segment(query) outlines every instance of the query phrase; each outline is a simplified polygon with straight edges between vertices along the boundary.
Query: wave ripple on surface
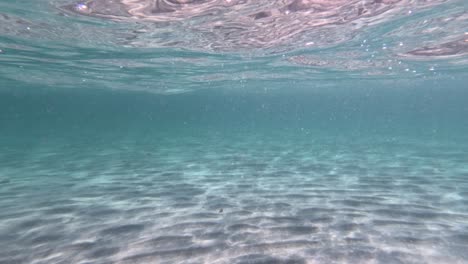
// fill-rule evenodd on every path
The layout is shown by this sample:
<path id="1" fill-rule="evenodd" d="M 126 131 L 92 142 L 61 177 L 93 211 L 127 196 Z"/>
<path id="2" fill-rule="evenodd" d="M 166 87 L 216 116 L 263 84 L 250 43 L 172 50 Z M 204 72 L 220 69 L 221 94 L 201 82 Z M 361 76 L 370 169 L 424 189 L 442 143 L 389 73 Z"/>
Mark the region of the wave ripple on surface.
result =
<path id="1" fill-rule="evenodd" d="M 232 50 L 250 48 L 272 48 L 286 46 L 305 47 L 309 46 L 320 47 L 330 46 L 346 42 L 367 27 L 383 23 L 422 9 L 427 9 L 443 3 L 447 0 L 425 1 L 401 0 L 335 0 L 331 1 L 317 0 L 279 0 L 273 1 L 229 0 L 184 1 L 180 0 L 120 0 L 116 1 L 102 0 L 94 0 L 68 5 L 64 8 L 80 14 L 106 18 L 120 21 L 154 23 L 153 25 L 149 24 L 141 31 L 150 35 L 165 28 L 178 32 L 171 35 L 168 45 L 195 47 L 218 50 Z M 152 40 L 140 38 L 133 43 L 143 45 Z"/>

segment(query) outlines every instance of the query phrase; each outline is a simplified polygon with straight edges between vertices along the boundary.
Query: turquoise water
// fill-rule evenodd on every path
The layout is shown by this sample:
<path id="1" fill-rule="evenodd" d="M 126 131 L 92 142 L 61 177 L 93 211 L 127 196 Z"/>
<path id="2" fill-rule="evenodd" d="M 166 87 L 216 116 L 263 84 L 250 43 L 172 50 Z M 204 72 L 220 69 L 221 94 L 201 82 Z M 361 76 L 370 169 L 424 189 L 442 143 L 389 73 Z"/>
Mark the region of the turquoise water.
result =
<path id="1" fill-rule="evenodd" d="M 70 0 L 0 1 L 0 263 L 226 263 L 245 264 L 278 263 L 468 263 L 468 18 L 466 1 L 359 0 L 280 0 L 276 1 L 204 0 L 100 0 L 76 2 Z"/>

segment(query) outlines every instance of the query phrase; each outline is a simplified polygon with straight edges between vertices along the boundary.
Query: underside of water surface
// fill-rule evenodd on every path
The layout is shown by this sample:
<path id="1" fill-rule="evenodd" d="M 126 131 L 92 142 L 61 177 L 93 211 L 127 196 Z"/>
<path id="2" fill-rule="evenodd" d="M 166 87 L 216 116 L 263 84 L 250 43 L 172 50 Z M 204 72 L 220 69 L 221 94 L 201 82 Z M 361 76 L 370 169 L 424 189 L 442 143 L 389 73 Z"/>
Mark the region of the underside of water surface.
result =
<path id="1" fill-rule="evenodd" d="M 272 0 L 74 0 L 0 1 L 0 263 L 63 263 L 306 264 L 339 263 L 468 263 L 468 17 L 466 1 L 448 0 L 419 1 L 413 0 Z"/>

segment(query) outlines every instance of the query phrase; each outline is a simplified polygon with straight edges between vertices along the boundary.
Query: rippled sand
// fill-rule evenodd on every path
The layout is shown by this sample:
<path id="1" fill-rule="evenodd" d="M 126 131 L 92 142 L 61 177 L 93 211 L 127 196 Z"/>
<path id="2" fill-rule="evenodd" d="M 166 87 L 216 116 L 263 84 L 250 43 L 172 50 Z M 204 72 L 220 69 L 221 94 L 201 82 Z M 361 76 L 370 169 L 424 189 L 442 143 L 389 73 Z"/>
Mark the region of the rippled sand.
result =
<path id="1" fill-rule="evenodd" d="M 468 169 L 466 165 L 466 149 L 448 145 L 414 141 L 396 143 L 374 141 L 371 147 L 358 142 L 337 145 L 335 141 L 288 141 L 251 137 L 240 140 L 214 138 L 202 140 L 191 137 L 160 141 L 155 144 L 140 145 L 123 142 L 111 145 L 50 144 L 30 150 L 4 147 L 1 154 L 0 185 L 0 263 L 467 263 L 468 223 Z"/>

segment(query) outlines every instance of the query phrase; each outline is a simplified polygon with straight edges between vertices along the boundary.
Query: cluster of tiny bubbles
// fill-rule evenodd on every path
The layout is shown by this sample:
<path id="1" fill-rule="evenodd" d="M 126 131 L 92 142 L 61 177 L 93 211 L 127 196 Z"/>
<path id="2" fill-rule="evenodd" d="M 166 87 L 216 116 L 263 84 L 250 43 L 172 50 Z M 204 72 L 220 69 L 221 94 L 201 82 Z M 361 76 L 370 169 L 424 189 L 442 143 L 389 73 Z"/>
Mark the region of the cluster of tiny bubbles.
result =
<path id="1" fill-rule="evenodd" d="M 401 49 L 405 44 L 401 41 L 396 42 L 395 45 L 389 45 L 385 43 L 373 45 L 371 43 L 368 39 L 365 39 L 360 42 L 360 47 L 365 50 L 369 57 L 368 56 L 367 62 L 370 63 L 377 59 L 381 56 L 389 53 L 383 53 L 395 49 Z M 424 70 L 421 71 L 421 69 L 417 70 L 414 68 L 409 67 L 409 65 L 401 60 L 397 59 L 386 59 L 386 66 L 387 70 L 392 71 L 399 71 L 406 72 L 414 74 L 424 74 Z M 436 65 L 432 65 L 426 69 L 426 73 L 436 74 Z"/>

